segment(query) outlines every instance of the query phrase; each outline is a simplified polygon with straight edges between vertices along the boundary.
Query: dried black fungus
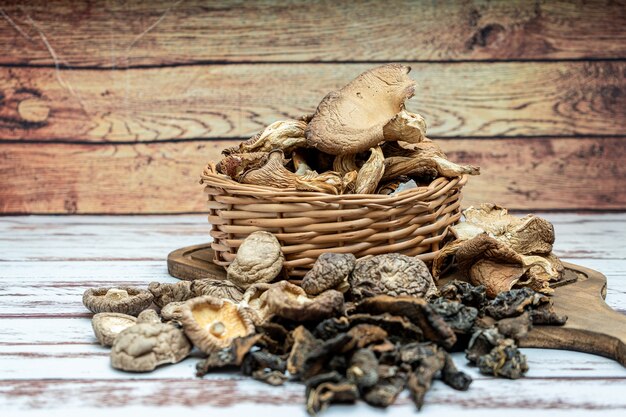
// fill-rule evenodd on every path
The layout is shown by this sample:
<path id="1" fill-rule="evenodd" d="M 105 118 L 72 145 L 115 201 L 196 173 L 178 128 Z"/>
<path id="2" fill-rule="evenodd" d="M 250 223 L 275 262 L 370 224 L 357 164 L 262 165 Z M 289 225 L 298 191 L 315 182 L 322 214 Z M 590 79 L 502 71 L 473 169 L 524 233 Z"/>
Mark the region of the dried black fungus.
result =
<path id="1" fill-rule="evenodd" d="M 404 389 L 406 383 L 407 375 L 396 366 L 384 365 L 380 365 L 378 371 L 378 382 L 364 393 L 362 397 L 364 401 L 373 406 L 380 407 L 387 407 L 395 402 L 396 398 Z"/>
<path id="2" fill-rule="evenodd" d="M 443 319 L 456 333 L 465 334 L 471 331 L 478 316 L 478 310 L 473 307 L 469 307 L 457 301 L 450 301 L 444 298 L 439 298 L 430 304 L 436 313 L 440 315 Z"/>
<path id="3" fill-rule="evenodd" d="M 452 301 L 456 301 L 468 306 L 474 307 L 480 311 L 481 313 L 488 300 L 486 293 L 486 289 L 483 285 L 475 286 L 467 282 L 463 281 L 454 280 L 443 286 L 440 290 L 441 297 Z"/>
<path id="4" fill-rule="evenodd" d="M 562 325 L 568 320 L 566 316 L 559 315 L 554 311 L 552 299 L 548 296 L 536 292 L 528 288 L 522 288 L 503 292 L 490 301 L 485 310 L 486 314 L 498 320 L 500 319 L 518 316 L 522 314 L 526 311 L 530 312 L 531 321 L 535 324 L 545 324 Z"/>
<path id="5" fill-rule="evenodd" d="M 359 349 L 354 352 L 351 358 L 347 373 L 348 380 L 354 383 L 361 390 L 374 386 L 378 381 L 378 361 L 374 352 L 368 349 Z"/>

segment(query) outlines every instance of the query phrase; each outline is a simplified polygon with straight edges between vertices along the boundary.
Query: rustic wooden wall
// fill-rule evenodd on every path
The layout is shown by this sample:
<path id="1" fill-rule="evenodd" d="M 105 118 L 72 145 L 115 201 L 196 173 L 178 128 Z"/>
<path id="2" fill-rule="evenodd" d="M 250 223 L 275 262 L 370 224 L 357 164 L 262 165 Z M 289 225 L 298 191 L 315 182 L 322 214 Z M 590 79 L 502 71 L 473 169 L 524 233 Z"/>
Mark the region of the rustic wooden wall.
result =
<path id="1" fill-rule="evenodd" d="M 221 149 L 249 136 L 272 121 L 311 112 L 328 91 L 340 87 L 362 71 L 383 62 L 407 62 L 420 86 L 409 108 L 425 115 L 430 133 L 456 161 L 480 164 L 483 174 L 470 180 L 465 204 L 486 200 L 521 209 L 626 209 L 626 3 L 622 1 L 226 1 L 70 1 L 0 1 L 0 213 L 164 213 L 204 211 L 204 198 L 197 180 L 205 162 L 217 158 Z"/>

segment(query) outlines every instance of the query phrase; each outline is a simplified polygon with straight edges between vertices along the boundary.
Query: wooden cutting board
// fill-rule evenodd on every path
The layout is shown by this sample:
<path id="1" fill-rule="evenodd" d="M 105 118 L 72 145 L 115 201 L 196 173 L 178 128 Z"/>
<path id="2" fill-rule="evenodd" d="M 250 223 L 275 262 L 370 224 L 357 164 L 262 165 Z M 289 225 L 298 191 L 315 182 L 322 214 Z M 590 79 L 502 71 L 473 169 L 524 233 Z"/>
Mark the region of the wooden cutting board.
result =
<path id="1" fill-rule="evenodd" d="M 565 277 L 560 286 L 556 287 L 553 296 L 556 313 L 568 315 L 567 323 L 563 326 L 549 326 L 537 325 L 521 343 L 521 347 L 561 349 L 578 351 L 595 354 L 614 359 L 626 367 L 626 316 L 611 309 L 604 301 L 606 294 L 606 277 L 599 272 L 580 266 L 564 262 L 566 269 Z M 208 243 L 178 249 L 168 255 L 168 271 L 172 276 L 185 280 L 191 280 L 207 278 L 226 279 L 226 271 L 212 262 L 214 254 Z M 451 275 L 440 280 L 441 284 L 458 277 Z"/>

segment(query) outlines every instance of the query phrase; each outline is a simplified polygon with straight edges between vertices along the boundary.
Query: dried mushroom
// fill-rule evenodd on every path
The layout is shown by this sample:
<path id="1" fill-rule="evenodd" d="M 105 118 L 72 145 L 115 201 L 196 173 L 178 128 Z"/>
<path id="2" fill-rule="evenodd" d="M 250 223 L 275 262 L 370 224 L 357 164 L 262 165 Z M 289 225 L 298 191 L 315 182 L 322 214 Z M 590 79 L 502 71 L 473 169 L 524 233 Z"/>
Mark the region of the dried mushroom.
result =
<path id="1" fill-rule="evenodd" d="M 231 282 L 239 287 L 244 289 L 255 283 L 267 283 L 273 281 L 282 270 L 284 259 L 280 244 L 274 235 L 268 232 L 258 231 L 250 234 L 242 243 L 238 249 L 235 260 L 230 264 L 227 270 L 227 279 Z"/>
<path id="2" fill-rule="evenodd" d="M 83 295 L 83 303 L 88 309 L 94 313 L 112 312 L 126 314 L 133 316 L 137 316 L 142 311 L 149 307 L 153 300 L 153 296 L 149 291 L 140 289 L 135 287 L 121 287 L 117 288 L 94 288 L 86 290 Z"/>
<path id="3" fill-rule="evenodd" d="M 525 356 L 519 352 L 513 339 L 506 338 L 499 333 L 497 329 L 493 328 L 477 330 L 470 341 L 466 352 L 466 356 L 470 363 L 477 365 L 482 373 L 499 377 L 505 377 L 511 379 L 517 379 L 523 376 L 527 372 L 528 368 Z"/>
<path id="4" fill-rule="evenodd" d="M 404 108 L 404 102 L 414 95 L 415 83 L 408 75 L 411 67 L 395 64 L 389 64 L 366 71 L 340 90 L 329 93 L 318 106 L 314 116 L 304 132 L 309 145 L 332 155 L 354 154 L 371 148 L 386 140 L 420 140 L 417 135 L 399 136 L 412 126 L 408 124 L 418 125 L 419 131 L 419 123 L 414 123 L 408 115 L 398 115 Z"/>
<path id="5" fill-rule="evenodd" d="M 424 262 L 416 258 L 396 253 L 391 253 L 376 256 L 358 261 L 350 277 L 350 293 L 356 301 L 364 298 L 382 294 L 396 296 L 430 297 L 437 294 L 437 290 L 430 272 Z"/>
<path id="6" fill-rule="evenodd" d="M 359 395 L 357 387 L 353 384 L 347 381 L 337 372 L 328 373 L 317 375 L 306 382 L 306 410 L 311 415 L 315 415 L 323 411 L 332 403 L 353 403 L 357 400 Z"/>
<path id="7" fill-rule="evenodd" d="M 477 208 L 471 207 L 463 211 L 467 223 L 481 229 L 496 239 L 502 242 L 515 251 L 524 255 L 540 254 L 545 255 L 551 253 L 555 238 L 554 229 L 551 223 L 544 219 L 531 214 L 521 218 L 510 215 L 506 209 L 493 204 L 484 203 Z"/>
<path id="8" fill-rule="evenodd" d="M 537 266 L 549 277 L 558 277 L 558 271 L 544 257 L 521 255 L 503 243 L 483 233 L 460 244 L 456 250 L 456 262 L 461 272 L 470 278 L 471 282 L 476 285 L 484 285 L 488 296 L 492 298 L 504 291 L 511 290 L 531 267 Z M 541 284 L 538 289 L 548 293 L 553 290 Z"/>
<path id="9" fill-rule="evenodd" d="M 182 308 L 182 316 L 180 320 L 186 334 L 196 347 L 206 353 L 229 346 L 235 338 L 242 337 L 252 334 L 255 330 L 251 315 L 247 308 L 239 306 L 229 301 L 210 296 L 203 296 L 188 300 Z"/>
<path id="10" fill-rule="evenodd" d="M 181 330 L 170 324 L 145 322 L 137 324 L 122 331 L 116 338 L 111 351 L 111 364 L 114 368 L 134 372 L 145 372 L 154 370 L 158 365 L 169 363 L 176 363 L 184 359 L 191 350 L 191 345 Z"/>
<path id="11" fill-rule="evenodd" d="M 178 302 L 185 301 L 193 297 L 191 289 L 192 281 L 180 281 L 176 283 L 167 283 L 151 282 L 148 287 L 153 296 L 153 300 L 156 305 L 161 308 L 172 302 Z"/>
<path id="12" fill-rule="evenodd" d="M 172 302 L 163 307 L 160 312 L 161 317 L 163 321 L 179 321 L 182 317 L 182 308 L 186 302 L 182 301 L 180 302 Z"/>
<path id="13" fill-rule="evenodd" d="M 403 316 L 419 327 L 427 339 L 437 343 L 446 348 L 452 347 L 456 341 L 456 336 L 453 330 L 445 321 L 441 316 L 437 314 L 431 305 L 423 299 L 419 298 L 404 296 L 398 296 L 394 297 L 385 295 L 380 295 L 364 299 L 358 304 L 355 311 L 358 313 L 381 314 L 388 313 L 398 316 Z"/>
<path id="14" fill-rule="evenodd" d="M 237 181 L 241 181 L 243 175 L 251 170 L 259 169 L 267 164 L 269 159 L 270 153 L 268 152 L 253 152 L 251 153 L 231 154 L 222 159 L 216 166 L 217 172 L 227 175 Z M 281 155 L 283 154 L 277 153 L 276 155 Z"/>
<path id="15" fill-rule="evenodd" d="M 143 311 L 137 316 L 136 323 L 162 323 L 161 319 L 159 315 L 156 311 L 151 309 L 148 309 Z"/>
<path id="16" fill-rule="evenodd" d="M 271 288 L 273 284 L 261 283 L 250 285 L 243 296 L 242 302 L 239 304 L 248 308 L 252 316 L 253 322 L 257 325 L 263 325 L 272 315 L 268 308 L 266 301 L 262 296 L 265 292 Z"/>
<path id="17" fill-rule="evenodd" d="M 306 293 L 302 288 L 290 283 L 286 281 L 280 281 L 262 295 L 270 312 L 280 317 L 292 320 L 301 321 L 308 321 L 319 320 L 333 316 L 342 312 L 344 308 L 344 299 L 342 293 L 335 290 L 329 290 L 325 291 L 313 298 L 308 297 Z"/>
<path id="18" fill-rule="evenodd" d="M 277 149 L 282 150 L 285 154 L 289 154 L 297 148 L 306 147 L 306 140 L 304 136 L 304 131 L 307 125 L 306 121 L 294 120 L 289 120 L 285 121 L 277 121 L 269 125 L 262 131 L 248 140 L 241 143 L 237 146 L 224 150 L 222 153 L 226 155 L 256 152 L 269 152 Z"/>
<path id="19" fill-rule="evenodd" d="M 230 346 L 210 352 L 207 358 L 202 361 L 197 363 L 196 368 L 196 376 L 201 377 L 203 376 L 212 370 L 230 366 L 240 366 L 246 356 L 259 340 L 263 336 L 259 334 L 255 334 L 234 339 Z"/>
<path id="20" fill-rule="evenodd" d="M 448 160 L 445 154 L 432 140 L 426 140 L 420 143 L 411 144 L 411 148 L 406 150 L 399 146 L 384 148 L 388 152 L 384 161 L 385 169 L 382 178 L 383 181 L 389 180 L 402 175 L 407 175 L 415 177 L 435 177 L 439 176 L 448 177 L 457 177 L 466 174 L 473 175 L 477 175 L 481 172 L 479 168 L 471 165 L 460 165 Z"/>
<path id="21" fill-rule="evenodd" d="M 385 169 L 383 151 L 379 146 L 370 149 L 371 154 L 369 158 L 358 171 L 354 194 L 367 194 L 375 192 L 382 177 Z"/>
<path id="22" fill-rule="evenodd" d="M 101 345 L 109 347 L 113 345 L 116 337 L 124 330 L 136 324 L 136 318 L 127 314 L 115 313 L 96 313 L 92 319 L 92 325 L 94 333 L 98 341 Z"/>
<path id="23" fill-rule="evenodd" d="M 243 299 L 243 293 L 239 286 L 227 280 L 205 279 L 201 279 L 199 280 L 195 280 L 191 282 L 191 292 L 194 297 L 207 295 L 232 301 L 239 304 Z"/>
<path id="24" fill-rule="evenodd" d="M 312 267 L 303 278 L 301 285 L 308 295 L 317 295 L 329 289 L 334 289 L 338 287 L 341 289 L 347 289 L 348 283 L 348 277 L 354 268 L 356 263 L 356 257 L 352 254 L 325 253 L 320 255 Z"/>
<path id="25" fill-rule="evenodd" d="M 332 194 L 341 194 L 343 183 L 342 177 L 338 173 L 332 172 L 326 172 L 318 175 L 314 170 L 303 175 L 297 175 L 284 167 L 284 157 L 281 151 L 273 151 L 269 153 L 266 161 L 263 165 L 257 166 L 242 173 L 238 178 L 241 183 L 248 184 L 269 186 L 277 188 L 292 188 L 303 191 L 314 191 Z"/>
<path id="26" fill-rule="evenodd" d="M 518 316 L 528 310 L 531 320 L 535 324 L 545 324 L 562 325 L 568 320 L 566 316 L 559 315 L 554 311 L 553 304 L 553 300 L 548 296 L 536 292 L 528 288 L 521 288 L 500 293 L 497 297 L 489 302 L 485 309 L 486 314 L 498 320 L 500 319 Z"/>

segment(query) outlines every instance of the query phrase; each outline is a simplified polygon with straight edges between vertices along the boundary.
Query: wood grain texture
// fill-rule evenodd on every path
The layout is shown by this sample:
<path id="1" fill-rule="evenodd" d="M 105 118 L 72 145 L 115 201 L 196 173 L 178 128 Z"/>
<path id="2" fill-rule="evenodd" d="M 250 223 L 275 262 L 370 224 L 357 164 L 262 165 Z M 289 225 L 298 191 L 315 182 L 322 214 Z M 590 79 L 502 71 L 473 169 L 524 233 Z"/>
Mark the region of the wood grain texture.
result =
<path id="1" fill-rule="evenodd" d="M 0 56 L 0 64 L 59 65 L 75 67 L 92 66 L 111 68 L 218 61 L 334 61 L 555 59 L 624 57 L 626 50 L 625 7 L 622 1 L 451 1 L 439 2 L 385 1 L 328 2 L 290 1 L 223 1 L 217 2 L 161 0 L 151 2 L 114 0 L 105 2 L 65 1 L 44 2 L 4 1 L 0 24 L 0 50 L 8 51 Z"/>
<path id="2" fill-rule="evenodd" d="M 229 65 L 192 66 L 111 71 L 87 70 L 58 71 L 50 68 L 0 68 L 0 140 L 126 142 L 176 139 L 248 137 L 276 120 L 296 117 L 312 112 L 327 93 L 344 85 L 360 73 L 378 64 L 243 64 Z M 435 64 L 409 63 L 413 69 L 412 75 L 419 85 L 415 98 L 408 102 L 408 108 L 425 116 L 430 137 L 474 136 L 478 137 L 505 136 L 623 135 L 622 127 L 626 122 L 626 62 L 597 61 L 534 63 L 515 62 L 482 64 L 478 63 Z"/>
<path id="3" fill-rule="evenodd" d="M 190 142 L 108 145 L 68 144 L 3 144 L 0 150 L 0 212 L 9 213 L 160 213 L 205 212 L 206 198 L 198 181 L 206 162 L 219 160 L 221 149 L 235 143 L 231 141 L 188 141 Z M 626 179 L 626 149 L 623 138 L 531 138 L 521 139 L 504 138 L 467 140 L 459 139 L 439 141 L 452 161 L 481 165 L 481 176 L 471 177 L 464 191 L 464 206 L 492 200 L 513 209 L 622 209 L 626 204 L 626 195 L 623 191 L 623 184 Z"/>

